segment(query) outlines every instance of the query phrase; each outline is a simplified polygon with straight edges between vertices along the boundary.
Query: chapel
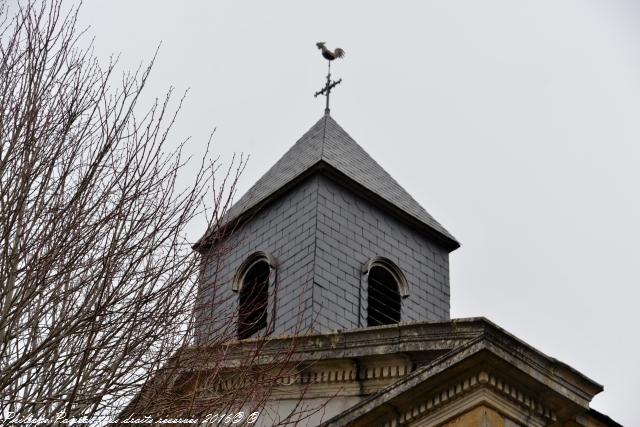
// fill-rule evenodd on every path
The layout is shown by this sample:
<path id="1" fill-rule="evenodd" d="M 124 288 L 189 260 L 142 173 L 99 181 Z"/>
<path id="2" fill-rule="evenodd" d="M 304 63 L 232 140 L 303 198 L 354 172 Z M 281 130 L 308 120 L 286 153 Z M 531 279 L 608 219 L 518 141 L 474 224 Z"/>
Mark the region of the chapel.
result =
<path id="1" fill-rule="evenodd" d="M 271 389 L 255 425 L 392 426 L 573 427 L 619 426 L 610 418 L 589 407 L 594 396 L 603 391 L 603 386 L 567 365 L 535 349 L 485 318 L 450 319 L 449 254 L 460 246 L 456 238 L 377 163 L 331 116 L 328 110 L 230 209 L 225 215 L 194 247 L 202 256 L 196 333 L 187 376 L 212 370 L 207 354 L 222 346 L 227 349 L 227 389 L 234 386 L 234 372 L 244 365 L 249 349 L 260 343 L 261 351 L 252 363 L 267 365 L 279 356 L 293 369 Z M 301 407 L 306 413 L 295 420 L 287 417 Z"/>

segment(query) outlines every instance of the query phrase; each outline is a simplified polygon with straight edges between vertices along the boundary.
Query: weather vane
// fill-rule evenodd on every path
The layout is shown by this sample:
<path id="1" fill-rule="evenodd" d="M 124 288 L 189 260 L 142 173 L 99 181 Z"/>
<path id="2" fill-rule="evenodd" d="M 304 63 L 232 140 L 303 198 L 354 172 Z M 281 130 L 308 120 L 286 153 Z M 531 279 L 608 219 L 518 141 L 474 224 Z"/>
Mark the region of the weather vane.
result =
<path id="1" fill-rule="evenodd" d="M 331 81 L 331 62 L 337 58 L 341 58 L 345 56 L 345 51 L 340 48 L 336 48 L 333 52 L 326 47 L 324 42 L 316 43 L 317 48 L 321 50 L 324 58 L 328 60 L 328 73 L 326 79 L 326 83 L 324 88 L 314 94 L 314 98 L 320 95 L 324 95 L 326 97 L 326 101 L 325 114 L 329 114 L 330 111 L 329 106 L 330 91 L 336 86 L 341 83 L 342 79 L 335 81 Z"/>

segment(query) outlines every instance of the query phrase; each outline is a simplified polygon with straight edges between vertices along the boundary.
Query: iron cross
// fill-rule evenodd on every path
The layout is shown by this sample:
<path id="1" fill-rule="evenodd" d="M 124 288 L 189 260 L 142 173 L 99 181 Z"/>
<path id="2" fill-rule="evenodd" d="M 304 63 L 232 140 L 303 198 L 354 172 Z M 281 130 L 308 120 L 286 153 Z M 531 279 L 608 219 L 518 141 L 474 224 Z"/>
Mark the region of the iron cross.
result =
<path id="1" fill-rule="evenodd" d="M 330 110 L 329 106 L 330 96 L 331 90 L 336 86 L 341 83 L 342 79 L 335 81 L 331 81 L 331 73 L 330 68 L 332 59 L 327 58 L 328 60 L 328 73 L 326 77 L 326 82 L 324 88 L 314 94 L 314 97 L 318 97 L 320 95 L 324 95 L 326 98 L 325 114 L 329 116 Z M 341 54 L 336 57 L 341 57 L 345 54 L 340 48 Z M 335 50 L 338 51 L 338 49 Z"/>

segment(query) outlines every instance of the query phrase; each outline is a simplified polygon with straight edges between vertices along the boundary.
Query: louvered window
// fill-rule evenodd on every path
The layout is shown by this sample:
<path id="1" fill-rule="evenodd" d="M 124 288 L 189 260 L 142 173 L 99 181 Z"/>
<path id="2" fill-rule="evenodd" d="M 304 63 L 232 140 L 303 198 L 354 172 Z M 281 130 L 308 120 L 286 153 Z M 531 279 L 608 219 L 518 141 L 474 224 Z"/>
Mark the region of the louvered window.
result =
<path id="1" fill-rule="evenodd" d="M 401 298 L 398 287 L 397 281 L 392 273 L 387 269 L 382 266 L 374 266 L 369 270 L 368 281 L 368 311 L 367 322 L 368 326 L 376 326 L 401 322 Z"/>
<path id="2" fill-rule="evenodd" d="M 238 339 L 245 339 L 250 337 L 259 331 L 267 327 L 267 314 L 268 298 L 269 278 L 270 268 L 268 263 L 264 260 L 260 260 L 250 266 L 244 275 L 240 291 L 239 298 L 238 335 Z"/>

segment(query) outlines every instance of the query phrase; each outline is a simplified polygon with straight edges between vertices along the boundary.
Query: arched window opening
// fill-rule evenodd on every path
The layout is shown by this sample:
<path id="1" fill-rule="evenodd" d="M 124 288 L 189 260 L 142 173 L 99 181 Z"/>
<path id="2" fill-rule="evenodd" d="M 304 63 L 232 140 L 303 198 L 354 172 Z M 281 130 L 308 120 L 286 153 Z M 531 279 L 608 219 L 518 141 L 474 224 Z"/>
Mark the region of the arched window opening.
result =
<path id="1" fill-rule="evenodd" d="M 368 303 L 367 326 L 375 326 L 398 323 L 401 317 L 401 298 L 397 281 L 393 273 L 388 269 L 380 265 L 373 265 L 370 269 L 368 275 Z"/>
<path id="2" fill-rule="evenodd" d="M 262 259 L 250 265 L 243 276 L 239 296 L 238 339 L 244 339 L 249 338 L 257 332 L 267 327 L 267 315 L 269 284 L 270 265 L 266 260 Z"/>
<path id="3" fill-rule="evenodd" d="M 397 265 L 387 258 L 376 256 L 368 261 L 363 267 L 363 278 L 366 278 L 368 283 L 367 310 L 367 326 L 375 326 L 398 323 L 401 321 L 401 299 L 409 296 L 409 285 L 404 274 Z"/>

